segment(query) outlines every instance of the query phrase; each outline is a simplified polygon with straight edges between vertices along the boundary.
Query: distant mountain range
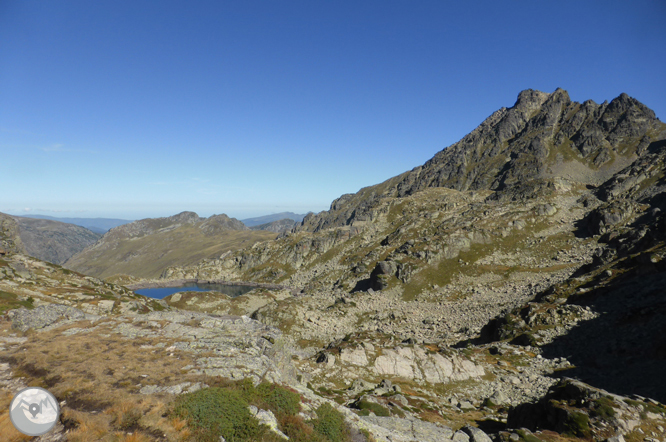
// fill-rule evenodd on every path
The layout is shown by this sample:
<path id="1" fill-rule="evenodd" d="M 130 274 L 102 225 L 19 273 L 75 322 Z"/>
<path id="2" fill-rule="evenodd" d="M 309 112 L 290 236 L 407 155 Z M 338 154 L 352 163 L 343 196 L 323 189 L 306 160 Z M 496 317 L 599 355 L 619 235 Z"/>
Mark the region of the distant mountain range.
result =
<path id="1" fill-rule="evenodd" d="M 245 219 L 241 220 L 246 226 L 251 227 L 272 223 L 272 222 L 286 219 L 290 219 L 296 222 L 301 222 L 307 214 L 298 214 L 291 212 L 284 212 L 280 213 L 268 215 L 258 217 Z"/>
<path id="2" fill-rule="evenodd" d="M 172 230 L 183 224 L 201 224 L 199 233 L 194 235 L 204 243 L 200 244 L 191 238 L 181 244 L 171 238 L 157 256 L 149 252 L 146 257 L 155 264 L 168 253 L 174 258 L 167 261 L 170 266 L 176 263 L 192 263 L 185 258 L 193 255 L 198 259 L 215 256 L 228 250 L 234 250 L 241 244 L 271 238 L 269 232 L 278 233 L 289 230 L 306 216 L 288 212 L 247 219 L 243 222 L 223 215 L 213 216 L 204 222 L 205 218 L 200 218 L 191 211 L 173 217 L 141 220 L 137 221 L 109 218 L 61 218 L 44 215 L 16 216 L 6 215 L 3 219 L 2 230 L 3 234 L 1 246 L 9 250 L 21 251 L 37 258 L 62 265 L 75 255 L 82 254 L 68 264 L 75 268 L 96 275 L 101 274 L 100 262 L 106 262 L 102 256 L 90 256 L 99 252 L 100 247 L 110 253 L 107 246 L 110 240 L 117 247 L 116 242 L 110 239 L 128 232 L 142 231 L 139 236 Z M 198 252 L 178 250 L 186 243 L 190 246 L 196 245 L 201 250 L 206 250 L 200 256 Z M 142 276 L 149 275 L 149 271 L 140 266 L 134 261 L 131 266 Z M 102 245 L 93 247 L 97 252 L 80 253 L 85 249 L 99 241 L 103 235 Z M 247 232 L 250 226 L 252 231 L 266 231 L 266 234 L 256 234 Z M 120 231 L 109 231 L 121 226 L 128 226 Z M 114 270 L 135 274 L 126 268 Z M 219 242 L 211 246 L 211 235 Z M 179 231 L 177 236 L 183 235 L 185 231 Z M 137 242 L 143 244 L 144 240 Z"/>
<path id="3" fill-rule="evenodd" d="M 76 225 L 84 227 L 96 233 L 103 234 L 115 227 L 130 223 L 134 220 L 115 219 L 109 218 L 62 218 L 43 215 L 31 215 L 22 217 L 25 218 L 44 219 L 57 221 Z"/>
<path id="4" fill-rule="evenodd" d="M 23 218 L 44 219 L 62 222 L 76 225 L 84 227 L 96 233 L 103 234 L 115 227 L 133 222 L 134 220 L 107 218 L 65 218 L 42 215 L 32 214 L 21 217 Z M 301 222 L 307 214 L 298 214 L 291 212 L 284 212 L 280 213 L 240 220 L 248 227 L 253 227 L 286 219 L 290 219 L 296 222 Z"/>

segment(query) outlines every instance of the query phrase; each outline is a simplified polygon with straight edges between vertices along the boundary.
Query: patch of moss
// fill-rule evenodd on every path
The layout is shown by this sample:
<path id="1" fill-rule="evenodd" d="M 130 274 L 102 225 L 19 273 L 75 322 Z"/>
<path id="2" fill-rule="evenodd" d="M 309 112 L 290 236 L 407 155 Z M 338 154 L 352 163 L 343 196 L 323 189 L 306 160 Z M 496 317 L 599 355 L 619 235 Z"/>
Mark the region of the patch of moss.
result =
<path id="1" fill-rule="evenodd" d="M 542 442 L 541 440 L 532 434 L 522 429 L 518 429 L 514 431 L 518 434 L 520 438 L 520 441 L 529 442 Z"/>
<path id="2" fill-rule="evenodd" d="M 605 420 L 608 420 L 616 416 L 616 412 L 612 405 L 613 403 L 612 399 L 606 397 L 602 397 L 594 401 L 595 406 L 591 412 L 592 417 L 598 417 Z"/>
<path id="3" fill-rule="evenodd" d="M 567 419 L 565 423 L 565 433 L 566 433 L 572 436 L 576 436 L 586 438 L 590 437 L 589 417 L 584 413 L 572 411 L 568 414 Z"/>
<path id="4" fill-rule="evenodd" d="M 366 409 L 368 413 L 373 412 L 377 416 L 390 416 L 389 410 L 385 407 L 377 403 L 363 400 L 359 400 L 355 405 L 357 409 L 361 410 L 362 413 Z"/>
<path id="5" fill-rule="evenodd" d="M 153 300 L 150 304 L 151 308 L 155 311 L 161 311 L 165 310 L 165 307 L 161 304 L 158 302 Z"/>
<path id="6" fill-rule="evenodd" d="M 653 413 L 658 414 L 662 413 L 666 413 L 666 407 L 662 406 L 655 405 L 651 403 L 635 400 L 629 399 L 625 399 L 624 402 L 631 406 L 638 407 Z"/>
<path id="7" fill-rule="evenodd" d="M 0 314 L 4 314 L 8 311 L 13 309 L 17 309 L 23 307 L 30 309 L 35 308 L 33 304 L 34 300 L 31 296 L 25 300 L 19 300 L 18 295 L 8 292 L 0 291 Z"/>

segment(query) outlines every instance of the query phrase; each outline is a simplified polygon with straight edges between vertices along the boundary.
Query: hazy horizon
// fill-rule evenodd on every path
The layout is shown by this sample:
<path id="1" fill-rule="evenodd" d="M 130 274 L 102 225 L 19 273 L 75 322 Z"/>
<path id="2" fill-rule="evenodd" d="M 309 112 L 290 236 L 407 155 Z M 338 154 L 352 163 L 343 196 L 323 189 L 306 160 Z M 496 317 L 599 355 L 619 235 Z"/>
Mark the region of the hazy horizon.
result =
<path id="1" fill-rule="evenodd" d="M 380 1 L 327 3 L 303 1 L 195 2 L 67 1 L 8 0 L 0 8 L 0 98 L 0 151 L 3 167 L 0 186 L 9 190 L 0 199 L 0 212 L 21 215 L 36 213 L 59 217 L 97 217 L 131 219 L 168 216 L 187 210 L 206 216 L 222 213 L 240 219 L 287 211 L 298 213 L 327 211 L 331 201 L 419 166 L 478 126 L 492 111 L 513 105 L 519 92 L 529 88 L 550 92 L 562 86 L 574 101 L 610 101 L 625 91 L 662 116 L 666 114 L 666 61 L 658 55 L 666 42 L 662 27 L 666 6 L 663 2 L 536 2 L 530 1 L 465 3 Z"/>
<path id="2" fill-rule="evenodd" d="M 91 219 L 116 219 L 134 221 L 149 218 L 169 217 L 184 212 L 195 212 L 199 216 L 203 218 L 207 218 L 214 215 L 224 214 L 232 218 L 243 220 L 270 216 L 282 213 L 293 213 L 299 215 L 305 215 L 309 212 L 296 212 L 289 210 L 278 211 L 269 213 L 262 213 L 257 215 L 243 216 L 234 216 L 224 211 L 206 214 L 197 212 L 197 211 L 184 209 L 167 215 L 145 216 L 137 218 L 126 217 L 92 216 L 87 215 L 87 211 L 74 213 L 70 212 L 54 212 L 54 214 L 48 214 L 36 212 L 1 212 L 14 216 L 25 217 L 29 218 L 32 216 L 47 216 L 62 219 L 72 218 Z"/>

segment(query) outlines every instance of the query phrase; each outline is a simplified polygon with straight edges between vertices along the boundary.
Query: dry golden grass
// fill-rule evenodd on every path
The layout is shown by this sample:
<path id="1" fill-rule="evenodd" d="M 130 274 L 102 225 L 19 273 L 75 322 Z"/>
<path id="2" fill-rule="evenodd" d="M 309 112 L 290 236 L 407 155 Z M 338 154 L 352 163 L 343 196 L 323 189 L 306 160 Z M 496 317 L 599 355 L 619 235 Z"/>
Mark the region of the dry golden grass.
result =
<path id="1" fill-rule="evenodd" d="M 27 385 L 48 388 L 62 403 L 62 420 L 68 433 L 68 440 L 77 442 L 96 441 L 148 441 L 157 439 L 174 441 L 186 439 L 190 434 L 183 421 L 171 418 L 168 414 L 173 395 L 140 395 L 139 390 L 144 385 L 170 385 L 186 382 L 208 382 L 207 378 L 183 374 L 180 368 L 195 363 L 188 354 L 166 349 L 171 343 L 162 348 L 153 346 L 158 342 L 147 338 L 126 339 L 113 332 L 114 322 L 98 322 L 99 328 L 91 332 L 65 336 L 62 331 L 82 325 L 75 324 L 50 332 L 27 332 L 28 341 L 20 345 L 10 346 L 0 357 L 2 361 L 10 363 L 14 376 L 22 377 Z M 14 430 L 7 413 L 2 413 L 0 419 L 0 440 L 30 440 Z M 13 396 L 5 391 L 0 398 L 0 409 L 6 409 Z M 0 321 L 0 334 L 12 333 L 9 323 Z"/>
<path id="2" fill-rule="evenodd" d="M 133 433 L 131 434 L 118 434 L 118 442 L 147 442 L 151 440 L 151 439 L 142 433 Z"/>
<path id="3" fill-rule="evenodd" d="M 103 440 L 106 436 L 110 436 L 110 426 L 108 420 L 103 416 L 62 408 L 62 417 L 66 421 L 71 422 L 75 427 L 68 432 L 68 442 L 93 442 Z"/>
<path id="4" fill-rule="evenodd" d="M 32 438 L 17 431 L 11 422 L 9 415 L 9 406 L 13 397 L 13 394 L 7 390 L 2 389 L 0 392 L 0 410 L 3 410 L 0 414 L 0 430 L 1 440 L 9 442 L 13 442 L 26 441 L 32 439 Z"/>

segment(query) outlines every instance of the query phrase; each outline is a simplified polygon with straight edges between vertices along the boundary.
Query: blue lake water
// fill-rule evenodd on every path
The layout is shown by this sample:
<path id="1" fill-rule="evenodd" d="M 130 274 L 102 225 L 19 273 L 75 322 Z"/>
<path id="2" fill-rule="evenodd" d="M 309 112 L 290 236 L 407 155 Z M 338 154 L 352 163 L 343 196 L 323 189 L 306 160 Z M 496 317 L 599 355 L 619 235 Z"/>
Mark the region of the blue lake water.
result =
<path id="1" fill-rule="evenodd" d="M 138 289 L 134 290 L 135 293 L 156 299 L 162 299 L 165 297 L 175 293 L 187 291 L 214 291 L 219 292 L 231 297 L 236 297 L 248 292 L 256 287 L 241 285 L 227 285 L 211 283 L 193 283 L 185 286 L 177 287 L 152 288 Z"/>

